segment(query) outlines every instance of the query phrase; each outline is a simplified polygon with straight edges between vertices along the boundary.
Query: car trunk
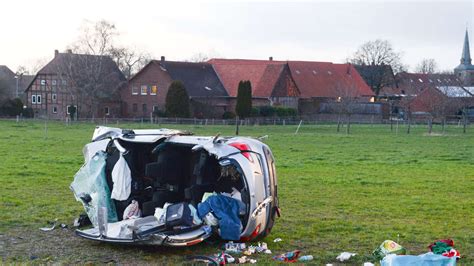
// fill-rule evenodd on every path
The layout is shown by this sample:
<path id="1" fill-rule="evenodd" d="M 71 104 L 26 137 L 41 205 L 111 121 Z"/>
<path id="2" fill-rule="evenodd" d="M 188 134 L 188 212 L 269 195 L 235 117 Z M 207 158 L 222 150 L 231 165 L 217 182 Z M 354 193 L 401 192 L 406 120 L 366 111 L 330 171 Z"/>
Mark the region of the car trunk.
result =
<path id="1" fill-rule="evenodd" d="M 216 157 L 203 149 L 193 150 L 194 144 L 171 143 L 161 139 L 152 143 L 132 141 L 122 138 L 110 142 L 104 155 L 104 183 L 108 205 L 101 202 L 94 202 L 101 205 L 91 209 L 91 202 L 83 201 L 87 196 L 87 190 L 75 189 L 73 181 L 72 188 L 78 200 L 82 201 L 89 215 L 95 221 L 94 228 L 76 231 L 78 235 L 86 238 L 108 242 L 153 244 L 166 245 L 190 245 L 199 243 L 211 235 L 211 227 L 205 224 L 182 227 L 169 228 L 155 216 L 155 212 L 174 203 L 182 203 L 189 204 L 190 208 L 196 208 L 202 200 L 205 193 L 231 193 L 236 190 L 240 192 L 241 200 L 239 216 L 244 229 L 247 223 L 249 212 L 249 196 L 247 183 L 238 163 L 232 160 L 227 159 L 219 161 Z M 119 160 L 122 155 L 130 169 L 131 183 L 130 195 L 124 200 L 111 199 L 107 191 L 113 191 L 114 185 L 112 174 L 114 168 Z M 141 212 L 140 218 L 123 220 L 126 209 L 132 202 L 136 202 Z"/>

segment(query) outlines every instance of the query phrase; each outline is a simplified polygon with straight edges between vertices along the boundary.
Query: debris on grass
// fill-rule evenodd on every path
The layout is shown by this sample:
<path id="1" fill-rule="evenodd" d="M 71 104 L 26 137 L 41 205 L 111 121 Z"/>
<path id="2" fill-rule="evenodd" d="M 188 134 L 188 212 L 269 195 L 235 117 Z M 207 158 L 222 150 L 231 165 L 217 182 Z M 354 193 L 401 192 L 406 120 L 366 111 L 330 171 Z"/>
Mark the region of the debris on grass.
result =
<path id="1" fill-rule="evenodd" d="M 352 257 L 358 255 L 355 253 L 347 252 L 343 252 L 335 258 L 341 262 L 347 261 L 348 260 Z"/>
<path id="2" fill-rule="evenodd" d="M 53 220 L 55 221 L 49 221 L 46 223 L 50 224 L 50 227 L 45 227 L 39 228 L 40 230 L 44 232 L 48 232 L 54 230 L 56 228 L 58 219 Z"/>
<path id="3" fill-rule="evenodd" d="M 280 242 L 283 240 L 281 238 L 277 238 L 272 241 L 275 243 Z"/>
<path id="4" fill-rule="evenodd" d="M 296 250 L 289 252 L 279 255 L 273 257 L 273 259 L 277 261 L 288 262 L 295 262 L 299 259 L 298 258 L 301 251 L 297 250 Z"/>
<path id="5" fill-rule="evenodd" d="M 446 257 L 453 257 L 460 258 L 460 252 L 455 249 L 454 248 L 454 241 L 450 239 L 441 239 L 443 240 L 438 240 L 432 243 L 428 246 L 429 250 L 433 252 L 435 254 L 442 255 Z"/>
<path id="6" fill-rule="evenodd" d="M 381 259 L 390 254 L 402 255 L 406 255 L 407 251 L 406 249 L 397 243 L 391 240 L 385 240 L 380 246 L 373 251 L 373 256 L 377 259 Z"/>

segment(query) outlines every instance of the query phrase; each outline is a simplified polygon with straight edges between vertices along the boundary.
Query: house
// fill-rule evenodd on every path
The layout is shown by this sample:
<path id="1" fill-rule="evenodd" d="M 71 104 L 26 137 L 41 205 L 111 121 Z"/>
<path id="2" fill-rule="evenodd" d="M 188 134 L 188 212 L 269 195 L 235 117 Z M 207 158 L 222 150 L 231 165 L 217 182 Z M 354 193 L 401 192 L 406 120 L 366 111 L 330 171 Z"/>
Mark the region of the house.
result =
<path id="1" fill-rule="evenodd" d="M 280 61 L 274 61 L 270 56 L 269 60 L 226 59 L 212 59 L 208 61 L 212 65 L 227 91 L 230 97 L 232 97 L 231 106 L 235 107 L 236 100 L 239 82 L 243 80 L 249 80 L 252 87 L 252 102 L 253 106 L 274 105 L 296 108 L 298 107 L 298 100 L 300 93 L 291 75 L 291 72 L 287 63 Z"/>
<path id="2" fill-rule="evenodd" d="M 164 56 L 159 60 L 153 60 L 130 79 L 128 84 L 121 92 L 121 98 L 123 103 L 122 110 L 124 117 L 135 118 L 149 118 L 152 113 L 165 112 L 166 95 L 169 87 L 173 81 L 178 80 L 183 83 L 190 99 L 192 113 L 196 117 L 221 117 L 224 112 L 228 110 L 229 103 L 228 94 L 217 75 L 212 65 L 208 63 L 201 63 L 166 61 Z"/>
<path id="3" fill-rule="evenodd" d="M 65 53 L 60 53 L 55 49 L 54 58 L 42 68 L 38 72 L 28 86 L 25 92 L 27 96 L 27 106 L 33 109 L 35 116 L 39 116 L 57 119 L 62 119 L 69 116 L 89 118 L 100 117 L 113 117 L 120 116 L 120 97 L 119 90 L 127 81 L 113 60 L 107 56 L 76 54 L 69 50 Z"/>
<path id="4" fill-rule="evenodd" d="M 9 99 L 19 98 L 24 101 L 23 93 L 33 78 L 34 76 L 30 75 L 26 75 L 22 74 L 18 75 L 11 70 L 5 65 L 0 65 L 0 91 L 0 98 Z"/>
<path id="5" fill-rule="evenodd" d="M 401 111 L 407 115 L 409 111 L 410 114 L 420 115 L 439 116 L 444 115 L 455 115 L 461 108 L 465 107 L 474 106 L 472 92 L 462 86 L 463 82 L 456 74 L 429 74 L 401 72 L 396 75 L 396 87 L 384 88 L 380 95 L 395 100 L 394 109 Z"/>
<path id="6" fill-rule="evenodd" d="M 212 59 L 207 61 L 213 65 L 218 75 L 231 97 L 236 97 L 238 84 L 241 80 L 250 80 L 252 87 L 253 105 L 279 105 L 298 109 L 303 113 L 314 113 L 319 111 L 319 102 L 333 101 L 346 97 L 353 97 L 359 100 L 368 102 L 373 97 L 373 93 L 356 70 L 351 64 L 335 64 L 327 62 L 295 61 L 275 61 L 270 56 L 269 60 L 222 59 Z"/>

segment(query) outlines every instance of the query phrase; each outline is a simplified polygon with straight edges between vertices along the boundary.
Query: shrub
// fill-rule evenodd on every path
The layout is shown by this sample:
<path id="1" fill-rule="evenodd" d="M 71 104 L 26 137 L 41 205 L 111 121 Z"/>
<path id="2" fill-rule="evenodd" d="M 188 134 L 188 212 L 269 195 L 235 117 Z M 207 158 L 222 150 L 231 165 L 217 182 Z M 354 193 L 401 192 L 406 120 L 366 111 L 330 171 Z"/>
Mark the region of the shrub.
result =
<path id="1" fill-rule="evenodd" d="M 23 109 L 23 105 L 22 101 L 18 98 L 14 98 L 16 99 L 10 99 L 6 100 L 0 104 L 0 113 L 1 115 L 12 116 L 20 115 L 21 112 L 22 114 Z"/>
<path id="2" fill-rule="evenodd" d="M 261 116 L 266 117 L 270 117 L 274 115 L 275 113 L 275 108 L 271 106 L 262 106 L 259 108 L 259 112 Z"/>
<path id="3" fill-rule="evenodd" d="M 239 84 L 238 88 L 237 101 L 235 110 L 237 115 L 241 118 L 245 118 L 250 116 L 252 111 L 252 96 L 251 85 L 250 81 L 240 81 Z"/>
<path id="4" fill-rule="evenodd" d="M 170 86 L 167 93 L 165 106 L 166 110 L 166 114 L 171 117 L 190 117 L 190 108 L 189 97 L 183 83 L 180 81 L 173 81 Z"/>
<path id="5" fill-rule="evenodd" d="M 223 119 L 234 119 L 236 115 L 235 114 L 235 113 L 228 111 L 226 111 L 222 116 Z"/>

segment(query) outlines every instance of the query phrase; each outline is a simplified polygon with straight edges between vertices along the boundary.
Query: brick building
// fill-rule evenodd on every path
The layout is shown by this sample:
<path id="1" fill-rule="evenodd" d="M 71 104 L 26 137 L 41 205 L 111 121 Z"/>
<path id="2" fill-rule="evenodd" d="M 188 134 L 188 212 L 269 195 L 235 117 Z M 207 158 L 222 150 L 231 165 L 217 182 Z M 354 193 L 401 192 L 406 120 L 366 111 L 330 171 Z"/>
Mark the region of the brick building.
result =
<path id="1" fill-rule="evenodd" d="M 164 112 L 167 91 L 172 81 L 177 80 L 182 81 L 190 98 L 191 110 L 194 117 L 221 117 L 224 112 L 228 110 L 229 103 L 228 94 L 215 72 L 211 64 L 207 63 L 198 63 L 166 61 L 163 56 L 160 60 L 153 60 L 129 80 L 128 86 L 121 91 L 122 107 L 122 112 L 124 117 L 135 118 L 143 117 L 148 118 L 155 112 Z"/>
<path id="2" fill-rule="evenodd" d="M 33 109 L 35 116 L 46 117 L 56 119 L 62 119 L 71 115 L 76 118 L 106 117 L 113 117 L 120 116 L 120 99 L 119 90 L 127 81 L 113 60 L 107 56 L 103 56 L 79 54 L 75 54 L 70 51 L 64 53 L 60 53 L 56 50 L 53 58 L 50 62 L 40 69 L 26 89 L 26 102 L 27 106 Z"/>

